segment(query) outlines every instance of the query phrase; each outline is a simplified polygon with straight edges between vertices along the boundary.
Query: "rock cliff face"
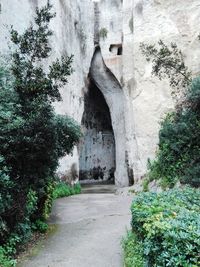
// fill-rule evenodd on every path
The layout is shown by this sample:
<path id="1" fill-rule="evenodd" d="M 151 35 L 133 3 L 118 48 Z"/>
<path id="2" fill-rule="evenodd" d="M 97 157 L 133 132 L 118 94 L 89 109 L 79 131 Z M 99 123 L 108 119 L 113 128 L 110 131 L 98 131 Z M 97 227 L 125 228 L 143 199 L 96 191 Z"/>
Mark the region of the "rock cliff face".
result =
<path id="1" fill-rule="evenodd" d="M 156 78 L 151 76 L 151 63 L 147 63 L 141 55 L 139 47 L 141 42 L 150 43 L 155 43 L 161 39 L 167 43 L 176 42 L 178 46 L 182 51 L 185 57 L 186 64 L 195 76 L 198 75 L 200 69 L 199 62 L 200 44 L 198 39 L 199 29 L 200 2 L 196 0 L 187 1 L 177 0 L 170 0 L 166 1 L 162 0 L 142 0 L 138 1 L 134 1 L 134 74 L 135 83 L 133 96 L 133 100 L 135 128 L 135 134 L 138 146 L 139 158 L 141 161 L 141 170 L 145 169 L 147 157 L 152 158 L 155 156 L 155 150 L 158 139 L 159 123 L 165 113 L 173 108 L 173 103 L 171 98 L 169 85 L 167 80 L 161 82 Z"/>
<path id="2" fill-rule="evenodd" d="M 173 108 L 173 102 L 171 98 L 169 85 L 167 81 L 160 81 L 156 78 L 151 76 L 151 64 L 146 62 L 139 48 L 140 42 L 154 43 L 161 39 L 167 43 L 176 42 L 185 55 L 186 62 L 196 76 L 200 69 L 199 63 L 200 45 L 198 40 L 200 17 L 200 5 L 199 0 L 191 0 L 189 4 L 187 0 L 102 0 L 98 1 L 86 0 L 51 0 L 57 15 L 50 25 L 54 33 L 51 42 L 53 50 L 49 61 L 64 54 L 74 54 L 73 67 L 75 71 L 71 77 L 68 85 L 61 90 L 63 101 L 55 105 L 56 111 L 62 114 L 68 114 L 82 124 L 84 137 L 79 146 L 75 148 L 72 156 L 61 159 L 59 172 L 63 173 L 70 169 L 74 162 L 80 169 L 80 178 L 103 180 L 114 179 L 116 184 L 121 187 L 140 182 L 146 171 L 146 159 L 154 157 L 158 140 L 159 122 L 166 112 Z M 43 6 L 46 1 L 26 0 L 1 0 L 0 27 L 1 33 L 0 37 L 1 53 L 5 53 L 8 49 L 9 34 L 6 25 L 12 25 L 21 32 L 29 25 L 33 17 L 35 8 L 38 4 Z"/>

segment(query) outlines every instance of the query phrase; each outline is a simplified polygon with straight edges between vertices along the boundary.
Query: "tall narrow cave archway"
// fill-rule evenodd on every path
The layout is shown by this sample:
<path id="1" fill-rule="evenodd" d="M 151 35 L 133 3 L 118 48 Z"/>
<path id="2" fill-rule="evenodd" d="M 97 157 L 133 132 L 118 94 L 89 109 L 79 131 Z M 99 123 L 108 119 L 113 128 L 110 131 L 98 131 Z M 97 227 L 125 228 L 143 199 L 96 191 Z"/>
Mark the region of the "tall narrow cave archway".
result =
<path id="1" fill-rule="evenodd" d="M 125 119 L 125 97 L 121 86 L 119 82 L 110 70 L 106 66 L 102 56 L 100 47 L 96 47 L 94 53 L 92 60 L 89 74 L 90 82 L 88 93 L 85 98 L 85 109 L 82 122 L 83 122 L 83 127 L 86 128 L 86 133 L 80 146 L 79 157 L 80 155 L 80 179 L 92 178 L 103 179 L 113 179 L 113 171 L 110 170 L 114 170 L 114 178 L 115 184 L 119 187 L 129 186 L 128 169 L 126 155 L 126 142 Z M 95 163 L 99 160 L 94 157 L 94 161 L 92 161 L 92 155 L 93 149 L 91 149 L 92 144 L 87 144 L 89 140 L 96 143 L 98 139 L 101 147 L 99 151 L 102 157 L 101 159 L 103 163 L 105 157 L 109 163 L 105 170 L 103 166 Z M 105 139 L 109 144 L 108 148 L 105 149 Z M 88 171 L 94 168 L 94 172 L 88 172 Z M 90 134 L 87 132 L 91 127 L 93 131 L 90 130 Z M 94 176 L 96 172 L 96 177 L 91 177 L 90 173 Z M 87 155 L 91 156 L 90 160 Z M 104 174 L 100 174 L 102 170 Z M 91 138 L 93 134 L 94 139 Z M 87 134 L 91 135 L 90 138 Z M 86 167 L 90 165 L 90 168 Z M 90 154 L 88 151 L 89 148 Z M 85 172 L 86 168 L 87 172 Z"/>
<path id="2" fill-rule="evenodd" d="M 80 145 L 80 159 L 79 163 L 80 167 L 80 180 L 85 180 L 108 181 L 114 183 L 115 161 L 115 141 L 112 126 L 110 112 L 108 106 L 102 93 L 101 92 L 91 79 L 90 80 L 87 93 L 85 94 L 84 105 L 84 112 L 82 120 L 82 124 L 84 135 L 82 141 Z"/>

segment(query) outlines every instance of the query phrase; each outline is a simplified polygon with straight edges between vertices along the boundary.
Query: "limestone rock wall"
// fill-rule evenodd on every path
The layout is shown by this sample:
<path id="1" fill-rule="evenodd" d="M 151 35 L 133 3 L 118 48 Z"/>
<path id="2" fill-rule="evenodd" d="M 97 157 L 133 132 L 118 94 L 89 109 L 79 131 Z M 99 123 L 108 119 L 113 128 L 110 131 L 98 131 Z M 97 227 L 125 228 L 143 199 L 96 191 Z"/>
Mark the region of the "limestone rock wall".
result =
<path id="1" fill-rule="evenodd" d="M 145 173 L 147 158 L 155 158 L 156 146 L 158 139 L 158 133 L 160 125 L 160 121 L 163 117 L 165 113 L 173 108 L 173 102 L 171 98 L 169 85 L 168 81 L 161 81 L 157 78 L 151 76 L 151 63 L 147 63 L 145 59 L 142 55 L 139 47 L 141 42 L 154 44 L 161 39 L 168 44 L 172 42 L 176 42 L 179 48 L 183 51 L 187 65 L 192 71 L 195 76 L 200 72 L 199 52 L 200 54 L 200 44 L 198 38 L 199 33 L 200 11 L 200 2 L 196 0 L 187 1 L 179 0 L 135 0 L 133 13 L 134 23 L 134 40 L 133 44 L 134 54 L 134 73 L 133 75 L 135 83 L 133 87 L 133 94 L 132 99 L 133 105 L 134 121 L 135 125 L 134 130 L 138 153 L 136 162 L 141 163 L 137 171 L 139 177 Z"/>
<path id="2" fill-rule="evenodd" d="M 200 53 L 200 44 L 198 39 L 200 19 L 200 0 L 118 0 L 51 0 L 57 15 L 50 25 L 55 34 L 51 40 L 53 50 L 49 62 L 64 54 L 74 54 L 73 68 L 76 70 L 70 78 L 68 83 L 61 91 L 63 102 L 55 104 L 56 112 L 63 114 L 68 114 L 81 123 L 83 117 L 85 93 L 88 89 L 88 75 L 91 71 L 91 63 L 98 44 L 101 50 L 100 61 L 102 60 L 101 66 L 96 65 L 96 69 L 93 73 L 96 80 L 103 79 L 109 75 L 113 76 L 111 84 L 99 81 L 99 88 L 104 96 L 110 112 L 114 134 L 116 150 L 116 170 L 115 174 L 116 182 L 119 186 L 125 186 L 134 181 L 139 182 L 146 171 L 147 158 L 154 158 L 158 140 L 159 123 L 164 114 L 173 108 L 173 103 L 170 92 L 168 81 L 160 81 L 156 78 L 151 76 L 151 63 L 147 63 L 139 48 L 141 42 L 154 43 L 161 39 L 167 43 L 176 42 L 185 55 L 186 62 L 195 75 L 199 75 L 200 65 L 199 59 Z M 8 29 L 5 25 L 13 25 L 17 30 L 22 31 L 28 26 L 33 17 L 35 6 L 46 4 L 46 0 L 1 0 L 0 27 L 0 52 L 4 54 L 7 50 L 9 39 Z M 79 164 L 79 156 L 76 147 L 72 157 L 68 156 L 61 160 L 59 171 L 63 173 L 75 163 Z M 100 72 L 104 70 L 104 75 Z"/>
<path id="3" fill-rule="evenodd" d="M 124 93 L 120 84 L 116 77 L 113 74 L 110 69 L 107 68 L 103 59 L 100 48 L 97 47 L 93 56 L 91 66 L 90 73 L 91 77 L 95 84 L 103 94 L 106 102 L 110 111 L 111 118 L 115 141 L 116 162 L 115 179 L 115 183 L 120 187 L 129 185 L 128 169 L 126 147 L 127 144 L 126 139 L 125 119 L 126 117 L 126 105 L 125 100 Z"/>

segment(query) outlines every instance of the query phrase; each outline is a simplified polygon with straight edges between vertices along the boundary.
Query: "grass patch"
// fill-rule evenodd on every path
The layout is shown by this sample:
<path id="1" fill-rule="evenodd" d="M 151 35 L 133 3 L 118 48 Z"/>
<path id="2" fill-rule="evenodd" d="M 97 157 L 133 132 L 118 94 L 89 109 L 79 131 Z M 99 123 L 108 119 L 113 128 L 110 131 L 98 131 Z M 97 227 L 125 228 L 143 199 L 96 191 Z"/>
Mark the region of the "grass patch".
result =
<path id="1" fill-rule="evenodd" d="M 143 180 L 142 187 L 143 185 L 143 190 L 144 192 L 148 192 L 149 190 L 149 184 L 150 182 L 148 178 L 146 178 Z"/>
<path id="2" fill-rule="evenodd" d="M 124 252 L 124 267 L 144 267 L 143 251 L 143 247 L 140 241 L 138 240 L 137 239 L 136 235 L 130 231 L 128 231 L 126 237 L 122 240 L 122 244 Z"/>
<path id="3" fill-rule="evenodd" d="M 55 199 L 65 197 L 67 197 L 71 195 L 80 194 L 81 192 L 81 187 L 79 183 L 74 185 L 75 186 L 70 186 L 63 182 L 58 182 L 60 183 L 57 183 L 55 188 L 53 192 L 53 198 Z"/>

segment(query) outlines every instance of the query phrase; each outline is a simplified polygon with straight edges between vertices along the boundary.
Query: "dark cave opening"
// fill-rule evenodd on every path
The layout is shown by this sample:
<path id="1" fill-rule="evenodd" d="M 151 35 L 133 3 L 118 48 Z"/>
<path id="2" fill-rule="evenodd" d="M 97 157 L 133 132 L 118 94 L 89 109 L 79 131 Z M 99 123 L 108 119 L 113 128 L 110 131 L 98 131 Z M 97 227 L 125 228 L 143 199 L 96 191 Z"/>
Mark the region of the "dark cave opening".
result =
<path id="1" fill-rule="evenodd" d="M 115 159 L 115 141 L 110 113 L 108 106 L 103 95 L 94 82 L 90 81 L 90 84 L 88 88 L 88 92 L 85 94 L 84 103 L 84 111 L 82 119 L 82 126 L 84 130 L 84 135 L 81 141 L 79 148 L 79 166 L 80 170 L 79 177 L 80 180 L 86 180 L 105 181 L 114 183 L 114 174 L 116 166 Z"/>

